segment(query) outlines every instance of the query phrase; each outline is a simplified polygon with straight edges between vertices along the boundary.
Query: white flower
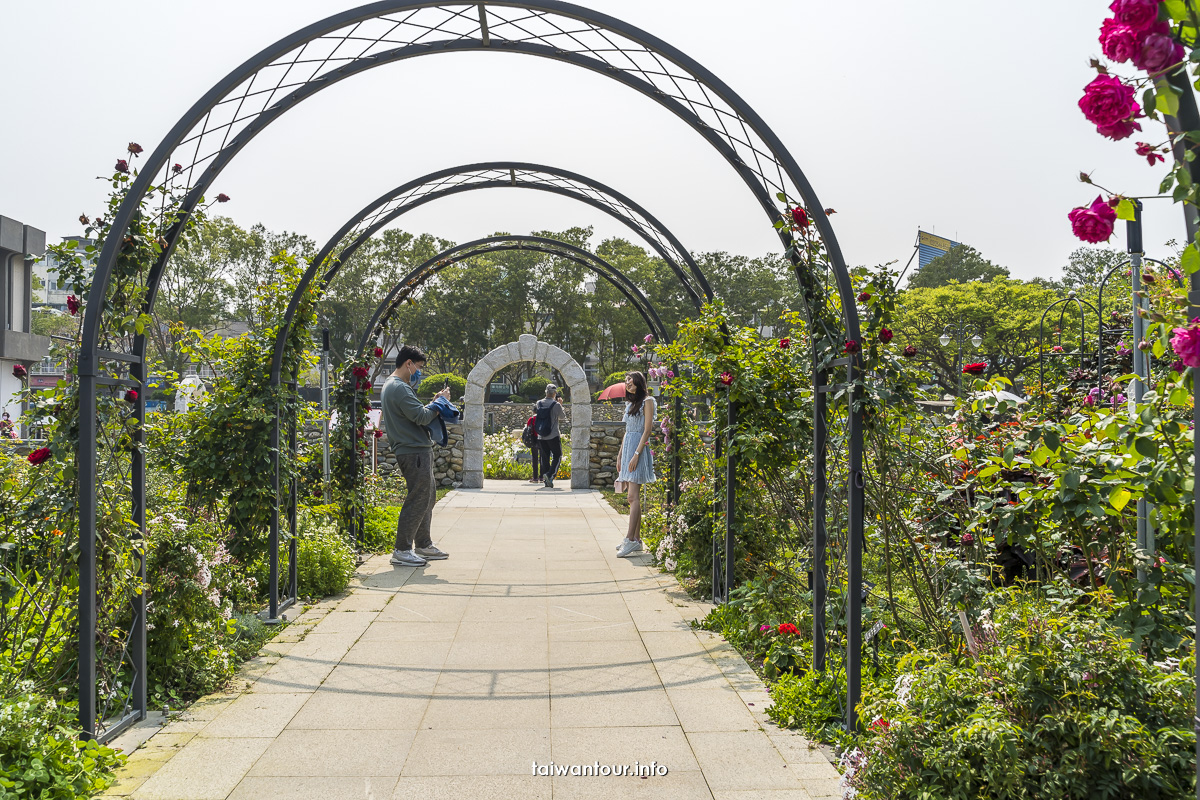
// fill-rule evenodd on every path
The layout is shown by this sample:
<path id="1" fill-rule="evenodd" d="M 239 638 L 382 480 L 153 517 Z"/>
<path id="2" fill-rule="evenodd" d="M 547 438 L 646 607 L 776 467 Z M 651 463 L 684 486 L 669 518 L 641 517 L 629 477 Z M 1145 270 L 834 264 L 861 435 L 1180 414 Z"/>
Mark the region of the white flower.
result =
<path id="1" fill-rule="evenodd" d="M 903 705 L 907 705 L 911 695 L 911 689 L 915 678 L 910 673 L 899 676 L 894 686 L 894 694 L 896 695 L 897 701 Z"/>

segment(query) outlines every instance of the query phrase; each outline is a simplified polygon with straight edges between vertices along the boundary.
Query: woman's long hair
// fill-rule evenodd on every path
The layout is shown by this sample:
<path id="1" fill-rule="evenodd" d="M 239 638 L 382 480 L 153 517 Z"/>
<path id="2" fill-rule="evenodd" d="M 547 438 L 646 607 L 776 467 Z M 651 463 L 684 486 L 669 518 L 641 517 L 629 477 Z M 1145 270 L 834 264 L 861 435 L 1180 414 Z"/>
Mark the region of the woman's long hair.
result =
<path id="1" fill-rule="evenodd" d="M 648 395 L 647 382 L 645 375 L 639 371 L 627 372 L 627 377 L 632 379 L 635 388 L 632 399 L 626 397 L 631 406 L 628 411 L 629 415 L 634 416 L 641 413 L 645 399 Z"/>

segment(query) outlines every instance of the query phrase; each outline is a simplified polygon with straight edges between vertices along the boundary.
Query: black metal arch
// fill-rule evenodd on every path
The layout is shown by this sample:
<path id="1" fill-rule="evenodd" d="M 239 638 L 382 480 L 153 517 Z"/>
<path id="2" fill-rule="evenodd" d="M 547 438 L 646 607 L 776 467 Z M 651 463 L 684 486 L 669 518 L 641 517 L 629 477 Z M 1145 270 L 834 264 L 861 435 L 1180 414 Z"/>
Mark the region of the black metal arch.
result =
<path id="1" fill-rule="evenodd" d="M 80 720 L 86 738 L 96 735 L 95 668 L 95 540 L 96 522 L 97 388 L 128 376 L 144 385 L 145 336 L 134 337 L 131 352 L 121 352 L 116 332 L 109 330 L 105 302 L 124 236 L 152 186 L 186 189 L 178 205 L 158 211 L 170 224 L 161 256 L 148 272 L 143 312 L 152 308 L 161 278 L 185 223 L 220 172 L 248 142 L 290 108 L 335 82 L 379 65 L 437 52 L 511 52 L 542 57 L 587 68 L 635 89 L 677 115 L 714 147 L 742 178 L 773 224 L 783 220 L 780 204 L 806 206 L 825 249 L 828 273 L 841 299 L 834 322 L 841 330 L 829 331 L 825 289 L 784 224 L 779 235 L 791 258 L 814 325 L 856 342 L 861 338 L 851 279 L 831 225 L 816 194 L 791 154 L 764 121 L 730 88 L 686 54 L 646 32 L 607 15 L 556 0 L 486 0 L 482 3 L 383 0 L 327 17 L 276 42 L 232 71 L 186 112 L 146 160 L 112 219 L 111 230 L 98 257 L 84 319 L 79 365 L 81 430 L 79 456 L 81 552 L 80 601 Z M 860 616 L 861 546 L 863 532 L 862 413 L 857 404 L 861 355 L 855 352 L 831 365 L 846 368 L 848 435 L 846 490 L 848 503 L 848 724 L 856 727 L 860 672 Z M 144 532 L 142 494 L 136 487 L 145 477 L 135 452 L 132 501 L 134 523 Z M 106 738 L 145 715 L 144 681 L 132 713 L 104 732 Z M 824 437 L 815 443 L 817 496 L 824 497 Z M 824 391 L 828 374 L 814 366 L 814 382 Z M 816 529 L 823 530 L 823 504 L 818 503 Z"/>
<path id="2" fill-rule="evenodd" d="M 360 357 L 369 345 L 380 333 L 397 307 L 425 282 L 447 267 L 473 257 L 495 252 L 512 251 L 539 252 L 573 261 L 609 281 L 637 310 L 653 334 L 661 341 L 668 341 L 668 334 L 654 306 L 628 277 L 610 263 L 588 251 L 570 244 L 542 237 L 514 235 L 487 237 L 451 248 L 436 255 L 411 271 L 393 288 L 376 309 L 359 342 L 357 353 Z"/>

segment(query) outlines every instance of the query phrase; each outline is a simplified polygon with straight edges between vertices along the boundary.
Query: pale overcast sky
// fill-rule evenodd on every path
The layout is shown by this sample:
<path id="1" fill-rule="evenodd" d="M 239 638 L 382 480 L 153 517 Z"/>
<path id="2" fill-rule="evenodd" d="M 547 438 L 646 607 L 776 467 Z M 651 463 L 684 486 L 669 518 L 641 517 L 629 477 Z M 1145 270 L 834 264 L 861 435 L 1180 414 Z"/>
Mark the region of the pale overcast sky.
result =
<path id="1" fill-rule="evenodd" d="M 828 208 L 849 264 L 908 259 L 918 227 L 973 245 L 1020 277 L 1055 276 L 1076 242 L 1065 217 L 1072 206 L 1089 203 L 1097 191 L 1076 181 L 1080 171 L 1125 194 L 1150 194 L 1163 174 L 1132 154 L 1135 140 L 1160 142 L 1162 125 L 1144 120 L 1145 133 L 1115 144 L 1098 136 L 1076 107 L 1107 7 L 1105 0 L 1016 0 L 1004 4 L 939 0 L 828 2 L 797 0 L 592 0 L 581 3 L 645 29 L 683 50 L 725 81 L 757 110 L 793 153 Z M 234 199 L 219 209 L 241 224 L 300 231 L 322 242 L 354 212 L 389 188 L 436 169 L 486 160 L 527 160 L 580 172 L 621 190 L 659 217 L 694 253 L 719 249 L 756 256 L 778 246 L 773 231 L 742 182 L 691 129 L 653 102 L 605 77 L 544 59 L 471 53 L 417 59 L 378 68 L 327 89 L 287 114 L 245 149 L 213 186 Z M 339 0 L 3 0 L 6 75 L 1 95 L 8 119 L 0 132 L 0 213 L 48 231 L 52 239 L 81 232 L 76 217 L 101 211 L 106 186 L 93 177 L 108 173 L 130 139 L 150 150 L 198 97 L 244 59 L 301 26 L 357 4 Z M 535 192 L 490 190 L 430 204 L 404 217 L 402 227 L 463 242 L 499 230 L 518 232 L 593 223 L 599 236 L 630 234 L 611 219 L 579 203 Z M 1167 239 L 1183 239 L 1182 214 L 1165 200 L 1149 202 L 1146 251 L 1161 256 Z"/>

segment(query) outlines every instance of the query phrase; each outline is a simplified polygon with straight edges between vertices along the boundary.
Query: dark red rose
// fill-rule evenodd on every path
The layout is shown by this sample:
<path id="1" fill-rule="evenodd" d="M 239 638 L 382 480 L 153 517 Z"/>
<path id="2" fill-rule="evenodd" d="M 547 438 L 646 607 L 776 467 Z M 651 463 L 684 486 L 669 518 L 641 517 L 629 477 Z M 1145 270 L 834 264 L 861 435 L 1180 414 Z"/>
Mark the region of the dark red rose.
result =
<path id="1" fill-rule="evenodd" d="M 365 366 L 359 365 L 361 366 L 355 366 L 352 370 L 352 375 L 358 378 L 364 378 L 368 376 L 369 372 L 368 368 Z"/>
<path id="2" fill-rule="evenodd" d="M 910 344 L 906 346 L 902 352 L 902 355 L 906 358 L 912 358 L 916 356 L 918 351 L 916 347 Z"/>
<path id="3" fill-rule="evenodd" d="M 380 347 L 374 347 L 374 356 L 378 358 L 383 356 L 383 349 Z"/>
<path id="4" fill-rule="evenodd" d="M 1140 51 L 1133 58 L 1133 62 L 1136 67 L 1149 73 L 1158 73 L 1184 59 L 1184 48 L 1172 37 L 1169 26 L 1164 22 L 1159 22 L 1154 25 L 1142 40 Z"/>
<path id="5" fill-rule="evenodd" d="M 28 375 L 28 369 L 22 364 L 18 363 L 13 366 L 12 374 L 19 380 L 25 380 Z"/>
<path id="6" fill-rule="evenodd" d="M 69 313 L 73 316 L 77 314 L 80 308 L 79 300 L 73 295 L 68 295 L 66 299 L 66 303 Z"/>
<path id="7" fill-rule="evenodd" d="M 143 149 L 140 145 L 135 142 L 131 142 L 127 145 L 127 149 L 130 154 L 135 155 L 142 153 Z"/>
<path id="8" fill-rule="evenodd" d="M 41 447 L 31 452 L 27 457 L 28 462 L 35 466 L 39 465 L 51 458 L 51 450 L 47 447 Z"/>
<path id="9" fill-rule="evenodd" d="M 216 198 L 218 203 L 224 203 L 229 202 L 231 198 L 227 194 L 221 193 Z"/>
<path id="10" fill-rule="evenodd" d="M 120 173 L 128 174 L 130 170 L 127 161 L 123 159 L 116 161 L 115 170 Z"/>
<path id="11" fill-rule="evenodd" d="M 976 362 L 967 364 L 962 367 L 962 374 L 978 375 L 983 374 L 987 367 L 986 362 Z"/>
<path id="12" fill-rule="evenodd" d="M 365 430 L 361 428 L 359 428 L 356 433 L 358 439 L 364 439 L 365 437 Z"/>
<path id="13" fill-rule="evenodd" d="M 175 174 L 180 174 L 183 170 L 182 164 L 176 163 L 172 167 L 172 172 Z"/>
<path id="14" fill-rule="evenodd" d="M 782 349 L 786 349 L 790 347 L 790 338 L 784 338 L 779 341 L 778 346 Z"/>
<path id="15" fill-rule="evenodd" d="M 825 208 L 824 211 L 825 215 L 828 216 L 832 215 L 836 213 L 838 213 L 832 208 Z"/>
<path id="16" fill-rule="evenodd" d="M 1151 273 L 1148 272 L 1143 274 L 1141 277 L 1142 282 L 1149 285 L 1153 285 L 1156 281 L 1155 276 Z"/>
<path id="17" fill-rule="evenodd" d="M 1140 115 L 1141 108 L 1134 98 L 1135 89 L 1112 75 L 1099 75 L 1085 87 L 1083 96 L 1078 104 L 1085 117 L 1097 127 L 1097 131 L 1106 137 L 1116 140 L 1126 138 L 1135 130 L 1141 130 L 1141 126 L 1133 120 Z"/>
<path id="18" fill-rule="evenodd" d="M 89 219 L 86 214 L 81 214 L 79 218 L 80 223 L 85 226 L 91 224 Z"/>
<path id="19" fill-rule="evenodd" d="M 791 215 L 794 225 L 802 229 L 806 229 L 810 225 L 810 220 L 806 211 L 802 207 L 798 206 L 791 210 Z"/>
<path id="20" fill-rule="evenodd" d="M 135 390 L 128 390 L 124 396 L 124 400 L 131 403 L 136 403 L 139 397 L 139 393 Z"/>
<path id="21" fill-rule="evenodd" d="M 879 340 L 885 344 L 889 343 L 893 338 L 894 334 L 888 327 L 882 327 L 879 333 Z"/>
<path id="22" fill-rule="evenodd" d="M 374 432 L 374 437 L 377 439 L 382 438 L 383 434 L 385 433 L 381 430 L 377 429 Z"/>
<path id="23" fill-rule="evenodd" d="M 862 303 L 866 303 L 870 300 L 872 295 L 866 291 L 860 293 L 857 297 L 858 302 Z"/>
<path id="24" fill-rule="evenodd" d="M 1160 0 L 1113 0 L 1109 7 L 1113 13 L 1116 21 L 1130 26 L 1136 30 L 1145 30 L 1152 26 L 1158 19 L 1158 15 Z"/>
<path id="25" fill-rule="evenodd" d="M 1143 35 L 1141 31 L 1136 30 L 1130 26 L 1111 18 L 1105 20 L 1102 24 L 1099 40 L 1104 54 L 1107 58 L 1119 63 L 1124 63 L 1135 57 L 1141 50 Z"/>
<path id="26" fill-rule="evenodd" d="M 1156 162 L 1162 162 L 1166 159 L 1158 152 L 1156 147 L 1147 143 L 1141 142 L 1137 142 L 1136 152 L 1138 156 L 1146 157 L 1149 165 L 1154 166 Z"/>
<path id="27" fill-rule="evenodd" d="M 860 343 L 856 340 L 849 340 L 844 344 L 843 352 L 849 354 L 854 354 L 860 352 Z"/>

